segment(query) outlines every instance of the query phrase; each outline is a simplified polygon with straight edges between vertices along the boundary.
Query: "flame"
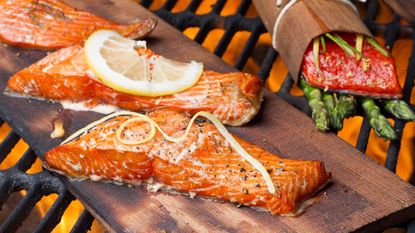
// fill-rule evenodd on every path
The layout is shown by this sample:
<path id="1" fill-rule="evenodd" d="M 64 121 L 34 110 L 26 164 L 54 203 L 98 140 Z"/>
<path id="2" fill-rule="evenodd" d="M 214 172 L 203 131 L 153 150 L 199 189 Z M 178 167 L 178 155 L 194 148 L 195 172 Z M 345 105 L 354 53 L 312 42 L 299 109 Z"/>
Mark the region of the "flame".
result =
<path id="1" fill-rule="evenodd" d="M 413 172 L 413 158 L 411 155 L 415 154 L 415 122 L 407 123 L 403 135 L 402 142 L 397 169 L 397 174 L 402 178 L 406 180 L 410 179 Z M 401 85 L 404 83 L 408 61 L 411 51 L 407 48 L 412 48 L 412 40 L 399 40 L 395 43 L 393 54 L 397 64 L 398 75 Z M 60 222 L 53 231 L 54 233 L 63 232 L 69 232 L 84 209 L 82 205 L 79 201 L 73 201 L 66 210 Z M 271 39 L 267 33 L 260 36 L 255 50 L 253 54 L 248 60 L 243 70 L 252 73 L 257 73 L 259 68 L 259 62 L 266 52 L 263 48 L 268 48 L 271 43 Z M 370 135 L 368 148 L 366 153 L 378 163 L 383 164 L 386 156 L 389 142 L 384 141 L 375 135 L 373 130 Z M 231 65 L 235 63 L 250 34 L 247 32 L 237 32 L 222 58 Z M 270 73 L 270 76 L 266 83 L 266 87 L 273 91 L 278 91 L 282 84 L 288 72 L 287 68 L 281 59 L 277 59 L 274 64 Z M 352 145 L 355 146 L 362 121 L 362 117 L 357 116 L 352 118 L 345 120 L 343 130 L 339 132 L 339 136 Z M 6 169 L 13 166 L 28 148 L 28 145 L 21 139 L 16 146 L 0 165 L 0 169 Z M 57 198 L 56 193 L 42 198 L 37 204 L 33 211 L 37 211 L 43 217 L 47 212 Z M 222 29 L 215 29 L 210 32 L 203 44 L 204 47 L 213 52 L 217 44 L 224 32 Z M 234 14 L 241 1 L 237 0 L 228 0 L 220 14 L 223 16 Z M 391 11 L 382 3 L 380 9 L 380 15 L 376 20 L 380 23 L 385 23 L 390 21 L 392 17 Z M 207 13 L 211 10 L 211 6 L 217 1 L 214 0 L 207 0 L 202 2 L 196 13 L 201 14 Z M 177 3 L 171 11 L 178 12 L 184 10 L 190 2 L 190 0 L 182 0 Z M 42 171 L 41 161 L 38 159 L 27 172 L 33 174 Z M 200 29 L 193 26 L 193 28 L 187 28 L 183 33 L 190 38 L 193 39 Z M 2 141 L 11 130 L 7 124 L 3 124 L 0 128 L 0 141 Z M 95 220 L 90 232 L 103 232 L 104 228 Z M 150 8 L 152 10 L 158 9 L 165 1 L 159 0 L 153 2 Z M 248 17 L 257 17 L 255 10 L 251 5 L 246 15 Z M 302 95 L 302 92 L 295 85 L 290 93 L 294 95 Z M 413 89 L 411 103 L 415 104 L 415 88 Z M 21 195 L 25 195 L 26 191 L 21 191 Z"/>

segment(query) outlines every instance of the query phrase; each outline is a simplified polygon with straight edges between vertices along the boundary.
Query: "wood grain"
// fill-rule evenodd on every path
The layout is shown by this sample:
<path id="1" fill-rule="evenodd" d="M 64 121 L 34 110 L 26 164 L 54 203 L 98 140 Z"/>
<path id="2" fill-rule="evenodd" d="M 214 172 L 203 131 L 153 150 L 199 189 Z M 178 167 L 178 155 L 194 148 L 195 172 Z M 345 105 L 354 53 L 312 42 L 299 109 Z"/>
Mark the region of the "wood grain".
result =
<path id="1" fill-rule="evenodd" d="M 178 232 L 322 232 L 377 231 L 389 226 L 404 222 L 415 217 L 415 188 L 371 160 L 337 137 L 333 134 L 324 134 L 317 131 L 309 118 L 279 98 L 266 91 L 264 104 L 258 117 L 247 126 L 229 129 L 239 136 L 267 149 L 272 152 L 288 158 L 321 160 L 325 162 L 327 170 L 333 172 L 333 184 L 325 190 L 326 196 L 302 215 L 296 218 L 273 216 L 265 212 L 259 212 L 249 208 L 237 208 L 234 204 L 213 202 L 199 199 L 190 199 L 184 196 L 163 193 L 149 194 L 143 187 L 132 187 L 86 181 L 80 182 L 61 177 L 73 194 L 82 201 L 95 217 L 112 232 L 155 232 L 164 230 Z M 97 113 L 62 110 L 60 104 L 45 101 L 11 97 L 0 94 L 0 114 L 31 146 L 37 154 L 42 155 L 51 148 L 59 144 L 61 140 L 52 140 L 49 136 L 52 131 L 52 120 L 58 117 L 62 118 L 68 126 L 66 132 L 71 133 L 101 116 Z M 230 66 L 181 34 L 171 26 L 160 21 L 156 30 L 149 38 L 149 47 L 167 57 L 185 61 L 194 60 L 203 61 L 207 68 L 222 72 L 235 71 Z M 103 16 L 119 22 L 127 22 L 139 16 L 152 15 L 132 0 L 92 0 L 86 1 L 66 0 L 68 4 Z M 47 53 L 40 51 L 22 50 L 11 47 L 0 47 L 0 90 L 4 89 L 8 78 L 22 68 L 34 62 Z"/>

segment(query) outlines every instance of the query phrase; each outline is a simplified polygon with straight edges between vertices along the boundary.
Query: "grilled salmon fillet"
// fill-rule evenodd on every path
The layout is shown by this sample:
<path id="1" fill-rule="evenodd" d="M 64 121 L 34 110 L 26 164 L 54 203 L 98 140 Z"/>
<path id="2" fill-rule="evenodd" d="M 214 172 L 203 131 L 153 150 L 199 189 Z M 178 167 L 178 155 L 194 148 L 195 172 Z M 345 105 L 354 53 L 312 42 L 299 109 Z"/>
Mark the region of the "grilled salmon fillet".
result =
<path id="1" fill-rule="evenodd" d="M 75 178 L 112 181 L 133 184 L 137 184 L 149 178 L 161 183 L 166 188 L 181 192 L 187 192 L 206 197 L 235 202 L 248 206 L 264 208 L 274 214 L 295 215 L 302 211 L 303 204 L 312 199 L 313 195 L 328 183 L 331 178 L 331 174 L 325 171 L 323 163 L 318 161 L 306 161 L 283 159 L 239 138 L 234 137 L 245 150 L 264 165 L 271 177 L 276 188 L 276 194 L 270 193 L 260 172 L 238 154 L 211 122 L 200 122 L 193 124 L 189 133 L 183 142 L 174 142 L 166 141 L 158 131 L 154 138 L 145 143 L 133 146 L 121 143 L 116 137 L 116 132 L 122 123 L 132 118 L 128 116 L 119 116 L 97 126 L 76 140 L 57 147 L 46 153 L 44 165 L 46 168 Z M 148 114 L 169 136 L 178 137 L 182 136 L 191 118 L 184 114 L 170 110 L 159 110 Z M 148 133 L 150 126 L 143 122 L 136 122 L 128 126 L 122 133 L 124 140 L 132 141 L 141 139 Z"/>
<path id="2" fill-rule="evenodd" d="M 244 124 L 251 120 L 259 111 L 262 99 L 262 82 L 260 78 L 249 74 L 239 72 L 223 74 L 211 71 L 204 71 L 197 84 L 191 88 L 177 94 L 159 97 L 143 97 L 119 92 L 105 85 L 90 71 L 83 52 L 83 46 L 77 45 L 59 50 L 14 75 L 8 82 L 8 88 L 14 92 L 54 100 L 88 101 L 91 106 L 98 104 L 109 104 L 133 111 L 152 111 L 157 109 L 166 108 L 178 110 L 193 114 L 199 111 L 207 111 L 215 115 L 225 124 L 237 126 Z M 147 49 L 149 53 L 153 52 Z"/>
<path id="3" fill-rule="evenodd" d="M 99 29 L 109 29 L 118 31 L 121 34 L 130 38 L 140 38 L 150 33 L 154 28 L 156 24 L 155 20 L 151 18 L 142 19 L 127 25 L 120 25 L 87 12 L 79 11 L 56 0 L 0 0 L 0 41 L 8 44 L 30 48 L 51 49 L 62 48 L 83 42 L 90 34 Z"/>

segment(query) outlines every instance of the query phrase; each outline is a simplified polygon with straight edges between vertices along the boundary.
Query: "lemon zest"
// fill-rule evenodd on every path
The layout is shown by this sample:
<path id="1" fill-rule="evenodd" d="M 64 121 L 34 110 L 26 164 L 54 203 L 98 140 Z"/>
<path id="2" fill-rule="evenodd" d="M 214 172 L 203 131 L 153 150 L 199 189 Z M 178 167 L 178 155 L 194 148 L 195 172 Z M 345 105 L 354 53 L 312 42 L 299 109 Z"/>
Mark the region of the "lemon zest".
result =
<path id="1" fill-rule="evenodd" d="M 268 189 L 271 194 L 275 194 L 276 191 L 270 175 L 264 166 L 244 149 L 227 130 L 223 124 L 216 117 L 209 113 L 204 111 L 201 111 L 195 114 L 191 119 L 183 135 L 177 138 L 168 136 L 154 120 L 147 116 L 142 114 L 128 111 L 121 111 L 109 115 L 86 126 L 73 134 L 60 144 L 62 145 L 68 143 L 80 135 L 87 132 L 92 128 L 114 117 L 125 115 L 136 116 L 122 123 L 117 130 L 116 135 L 116 139 L 122 143 L 128 145 L 136 145 L 144 143 L 154 138 L 157 129 L 163 136 L 167 140 L 171 142 L 181 142 L 185 140 L 191 129 L 191 127 L 196 119 L 201 116 L 206 118 L 213 123 L 216 128 L 235 150 L 257 170 L 260 172 L 264 179 Z M 145 138 L 135 142 L 129 142 L 122 139 L 121 135 L 125 128 L 132 123 L 137 121 L 142 122 L 142 121 L 150 123 L 151 128 L 150 135 Z"/>
<path id="2" fill-rule="evenodd" d="M 96 121 L 95 121 L 80 129 L 74 133 L 62 142 L 60 145 L 66 144 L 71 141 L 73 140 L 82 134 L 86 133 L 92 128 L 93 128 L 98 125 L 105 122 L 106 121 L 115 117 L 125 115 L 133 115 L 137 116 L 138 115 L 142 115 L 137 113 L 128 111 L 119 111 L 106 116 Z"/>
<path id="3" fill-rule="evenodd" d="M 150 117 L 143 115 L 139 116 L 137 116 L 133 118 L 131 118 L 124 122 L 120 125 L 116 132 L 116 139 L 122 143 L 126 145 L 136 145 L 145 143 L 151 140 L 155 136 L 156 132 L 156 128 L 155 128 L 153 123 L 152 122 L 150 123 L 151 129 L 150 135 L 141 140 L 134 142 L 129 142 L 122 139 L 121 135 L 124 130 L 124 128 L 134 122 L 140 122 L 144 121 L 145 122 L 149 122 Z"/>

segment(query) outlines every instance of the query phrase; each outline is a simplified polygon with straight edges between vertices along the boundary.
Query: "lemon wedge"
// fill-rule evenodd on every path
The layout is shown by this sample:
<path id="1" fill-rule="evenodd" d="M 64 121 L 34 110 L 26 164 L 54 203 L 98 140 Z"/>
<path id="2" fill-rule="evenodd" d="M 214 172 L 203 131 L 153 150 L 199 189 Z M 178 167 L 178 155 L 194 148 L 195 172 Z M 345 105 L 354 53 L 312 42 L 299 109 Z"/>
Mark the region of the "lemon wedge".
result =
<path id="1" fill-rule="evenodd" d="M 175 61 L 156 54 L 146 48 L 146 41 L 135 41 L 126 38 L 114 31 L 108 30 L 100 30 L 95 32 L 89 37 L 85 43 L 84 50 L 87 62 L 90 68 L 97 77 L 106 85 L 118 91 L 130 94 L 144 96 L 162 96 L 177 93 L 185 90 L 191 87 L 197 83 L 203 71 L 203 64 L 193 61 L 187 63 Z"/>

